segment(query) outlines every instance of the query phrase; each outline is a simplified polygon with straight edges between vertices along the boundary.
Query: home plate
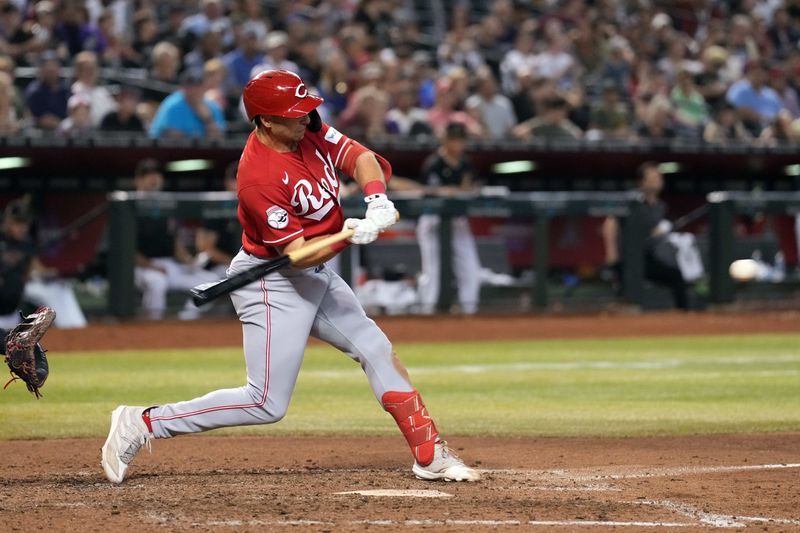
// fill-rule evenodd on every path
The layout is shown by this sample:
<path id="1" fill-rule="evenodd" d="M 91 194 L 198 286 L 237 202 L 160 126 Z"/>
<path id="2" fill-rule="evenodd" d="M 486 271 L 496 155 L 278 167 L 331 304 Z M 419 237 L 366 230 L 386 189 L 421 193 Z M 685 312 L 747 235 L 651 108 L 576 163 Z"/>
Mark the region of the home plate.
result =
<path id="1" fill-rule="evenodd" d="M 429 498 L 446 498 L 451 497 L 454 495 L 436 490 L 410 490 L 388 489 L 377 489 L 375 490 L 362 490 L 341 492 L 333 493 L 339 495 L 346 495 L 353 494 L 365 496 L 384 497 L 406 497 Z"/>

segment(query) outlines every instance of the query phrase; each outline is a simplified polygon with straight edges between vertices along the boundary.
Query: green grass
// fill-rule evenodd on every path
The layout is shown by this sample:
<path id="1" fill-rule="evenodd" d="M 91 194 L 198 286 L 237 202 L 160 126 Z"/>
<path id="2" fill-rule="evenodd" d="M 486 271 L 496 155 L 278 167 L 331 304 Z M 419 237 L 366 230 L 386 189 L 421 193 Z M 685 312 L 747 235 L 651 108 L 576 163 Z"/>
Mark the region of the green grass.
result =
<path id="1" fill-rule="evenodd" d="M 404 344 L 396 347 L 444 435 L 509 435 L 612 436 L 730 432 L 800 431 L 800 335 L 739 336 L 432 344 Z M 192 398 L 217 388 L 240 386 L 244 379 L 244 363 L 239 349 L 106 352 L 51 354 L 51 376 L 38 402 L 18 382 L 0 394 L 0 439 L 38 438 L 106 435 L 110 412 L 118 403 L 147 405 Z M 288 416 L 277 425 L 221 430 L 229 434 L 394 434 L 397 428 L 378 406 L 359 367 L 345 356 L 328 347 L 313 346 L 307 352 Z"/>

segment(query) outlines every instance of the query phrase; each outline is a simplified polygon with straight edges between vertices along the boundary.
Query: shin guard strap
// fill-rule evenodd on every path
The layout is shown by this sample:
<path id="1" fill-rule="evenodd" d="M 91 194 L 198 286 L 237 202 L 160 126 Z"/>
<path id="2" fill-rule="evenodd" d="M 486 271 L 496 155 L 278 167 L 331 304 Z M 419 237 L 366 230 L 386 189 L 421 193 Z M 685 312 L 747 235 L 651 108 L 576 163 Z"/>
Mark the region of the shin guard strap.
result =
<path id="1" fill-rule="evenodd" d="M 408 443 L 417 462 L 424 467 L 433 460 L 435 442 L 438 434 L 433 421 L 428 414 L 420 396 L 417 391 L 407 392 L 399 392 L 389 391 L 382 396 L 382 403 L 385 410 L 392 415 Z"/>

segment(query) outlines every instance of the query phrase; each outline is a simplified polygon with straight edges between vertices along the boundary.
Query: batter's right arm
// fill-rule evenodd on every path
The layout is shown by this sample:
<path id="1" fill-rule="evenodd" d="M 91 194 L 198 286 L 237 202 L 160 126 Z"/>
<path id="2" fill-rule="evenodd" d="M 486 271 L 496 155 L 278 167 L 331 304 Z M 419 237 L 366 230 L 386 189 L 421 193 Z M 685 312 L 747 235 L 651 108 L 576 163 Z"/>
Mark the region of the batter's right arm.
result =
<path id="1" fill-rule="evenodd" d="M 308 257 L 293 263 L 293 266 L 300 269 L 314 267 L 324 263 L 331 259 L 347 246 L 346 240 L 320 250 Z M 282 246 L 275 247 L 281 255 L 295 252 L 308 245 L 329 237 L 329 235 L 322 235 L 307 240 L 302 236 L 281 247 Z"/>

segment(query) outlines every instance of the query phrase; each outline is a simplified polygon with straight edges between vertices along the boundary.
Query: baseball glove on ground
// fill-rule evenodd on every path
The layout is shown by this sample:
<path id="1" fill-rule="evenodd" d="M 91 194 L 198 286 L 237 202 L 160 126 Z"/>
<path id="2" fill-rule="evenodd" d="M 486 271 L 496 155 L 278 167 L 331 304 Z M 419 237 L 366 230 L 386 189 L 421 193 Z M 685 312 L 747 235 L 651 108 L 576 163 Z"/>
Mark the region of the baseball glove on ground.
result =
<path id="1" fill-rule="evenodd" d="M 38 389 L 43 386 L 49 372 L 48 365 L 44 350 L 38 343 L 51 325 L 56 315 L 54 310 L 48 307 L 41 307 L 33 313 L 23 318 L 22 322 L 10 331 L 5 338 L 5 361 L 8 365 L 13 377 L 4 387 L 5 388 L 16 379 L 20 379 L 26 383 L 28 390 L 34 394 L 37 399 L 42 396 Z"/>

